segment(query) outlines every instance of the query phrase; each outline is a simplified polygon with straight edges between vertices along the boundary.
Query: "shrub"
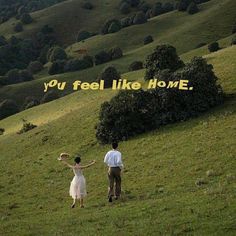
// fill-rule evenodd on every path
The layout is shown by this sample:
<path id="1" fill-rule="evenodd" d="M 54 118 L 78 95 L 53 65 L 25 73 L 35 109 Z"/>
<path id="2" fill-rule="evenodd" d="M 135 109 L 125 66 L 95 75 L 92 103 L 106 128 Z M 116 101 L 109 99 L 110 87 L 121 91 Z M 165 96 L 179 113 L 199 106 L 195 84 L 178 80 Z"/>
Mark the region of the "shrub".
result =
<path id="1" fill-rule="evenodd" d="M 236 45 L 236 37 L 235 35 L 232 39 L 231 44 L 232 45 Z"/>
<path id="2" fill-rule="evenodd" d="M 28 68 L 28 70 L 31 74 L 35 74 L 43 70 L 43 64 L 39 61 L 32 61 L 28 66 L 27 70 Z"/>
<path id="3" fill-rule="evenodd" d="M 48 69 L 48 73 L 49 75 L 53 75 L 57 74 L 64 73 L 64 68 L 66 61 L 64 60 L 57 60 L 53 62 L 52 63 L 49 67 Z"/>
<path id="4" fill-rule="evenodd" d="M 7 41 L 5 37 L 4 36 L 0 36 L 0 46 L 3 46 L 7 44 Z"/>
<path id="5" fill-rule="evenodd" d="M 26 81 L 30 81 L 34 79 L 33 75 L 27 70 L 20 70 L 19 73 L 20 80 L 24 82 Z"/>
<path id="6" fill-rule="evenodd" d="M 53 62 L 59 60 L 63 60 L 67 59 L 67 55 L 65 51 L 65 50 L 60 47 L 56 46 L 58 47 L 55 47 L 51 48 L 48 52 L 48 57 L 49 61 Z"/>
<path id="7" fill-rule="evenodd" d="M 147 22 L 147 20 L 145 14 L 143 12 L 140 12 L 136 13 L 136 14 L 133 20 L 133 24 L 142 24 Z"/>
<path id="8" fill-rule="evenodd" d="M 22 108 L 24 110 L 31 108 L 40 104 L 38 100 L 34 97 L 27 97 L 24 102 Z"/>
<path id="9" fill-rule="evenodd" d="M 187 9 L 187 12 L 190 14 L 194 14 L 200 11 L 199 10 L 199 9 L 196 3 L 192 2 L 191 2 Z"/>
<path id="10" fill-rule="evenodd" d="M 83 30 L 79 32 L 76 38 L 76 41 L 79 42 L 87 39 L 91 37 L 92 34 L 90 32 Z"/>
<path id="11" fill-rule="evenodd" d="M 121 23 L 121 27 L 123 28 L 128 27 L 131 25 L 132 25 L 132 21 L 130 17 L 124 17 L 126 18 L 122 18 L 120 22 Z"/>
<path id="12" fill-rule="evenodd" d="M 85 69 L 92 67 L 93 67 L 93 58 L 89 56 L 86 56 L 82 59 L 72 59 L 66 62 L 66 63 L 64 67 L 64 72 L 75 71 L 77 71 Z"/>
<path id="13" fill-rule="evenodd" d="M 22 32 L 23 31 L 23 27 L 22 23 L 17 23 L 14 27 L 14 31 L 17 32 Z"/>
<path id="14" fill-rule="evenodd" d="M 174 71 L 180 68 L 184 65 L 182 61 L 180 59 L 176 52 L 176 50 L 173 46 L 167 45 L 161 45 L 157 46 L 153 53 L 148 56 L 145 63 L 146 72 L 145 77 L 146 80 L 152 79 L 156 73 L 160 70 L 168 69 L 172 71 Z"/>
<path id="15" fill-rule="evenodd" d="M 163 13 L 162 3 L 159 2 L 155 4 L 154 5 L 151 10 L 151 17 L 154 17 L 159 15 Z"/>
<path id="16" fill-rule="evenodd" d="M 30 14 L 26 13 L 24 13 L 20 18 L 20 19 L 23 24 L 29 24 L 33 22 L 33 20 Z"/>
<path id="17" fill-rule="evenodd" d="M 83 9 L 92 10 L 94 7 L 92 3 L 90 2 L 84 2 L 82 5 L 82 7 Z"/>
<path id="18" fill-rule="evenodd" d="M 129 71 L 134 71 L 138 70 L 143 69 L 143 62 L 141 61 L 136 61 L 132 62 L 129 66 Z"/>
<path id="19" fill-rule="evenodd" d="M 23 127 L 20 129 L 21 130 L 16 133 L 18 134 L 22 134 L 27 132 L 37 127 L 37 126 L 31 123 L 26 120 L 23 119 Z"/>
<path id="20" fill-rule="evenodd" d="M 19 112 L 19 109 L 17 105 L 14 101 L 10 99 L 7 99 L 3 101 L 0 104 L 0 120 L 12 115 L 17 114 L 15 113 Z"/>
<path id="21" fill-rule="evenodd" d="M 11 69 L 13 70 L 8 71 L 6 75 L 6 80 L 7 84 L 14 84 L 22 82 L 22 81 L 19 75 L 19 70 L 17 69 Z"/>
<path id="22" fill-rule="evenodd" d="M 164 13 L 169 12 L 174 10 L 174 6 L 173 3 L 170 3 L 168 2 L 166 3 L 162 6 L 163 10 L 163 12 L 166 12 Z"/>
<path id="23" fill-rule="evenodd" d="M 152 42 L 153 42 L 153 37 L 150 35 L 149 35 L 145 37 L 143 41 L 144 43 L 144 45 L 146 45 Z"/>
<path id="24" fill-rule="evenodd" d="M 48 56 L 49 53 L 48 53 L 50 49 L 51 48 L 47 45 L 45 46 L 41 49 L 38 59 L 42 64 L 43 64 L 47 63 L 48 59 L 49 59 Z"/>
<path id="25" fill-rule="evenodd" d="M 54 32 L 54 30 L 51 26 L 47 25 L 45 25 L 41 28 L 40 32 L 41 30 L 41 33 L 46 34 L 50 34 Z"/>
<path id="26" fill-rule="evenodd" d="M 5 131 L 5 129 L 4 128 L 0 128 L 0 135 L 3 135 Z"/>
<path id="27" fill-rule="evenodd" d="M 109 53 L 112 60 L 120 58 L 123 56 L 123 52 L 121 48 L 119 47 L 115 47 L 111 49 L 108 53 Z"/>
<path id="28" fill-rule="evenodd" d="M 192 0 L 180 0 L 178 4 L 178 10 L 181 11 L 186 11 L 189 5 L 191 4 Z"/>
<path id="29" fill-rule="evenodd" d="M 108 34 L 110 29 L 110 31 L 113 31 L 109 33 L 117 32 L 118 28 L 120 31 L 121 27 L 121 24 L 119 20 L 115 19 L 111 19 L 111 20 L 106 21 L 103 26 L 101 30 L 101 33 L 104 34 Z M 112 28 L 111 26 L 112 24 Z"/>
<path id="30" fill-rule="evenodd" d="M 143 1 L 144 2 L 142 2 L 138 5 L 138 9 L 143 12 L 146 13 L 150 8 L 151 10 L 151 5 L 150 4 Z"/>
<path id="31" fill-rule="evenodd" d="M 106 66 L 98 77 L 98 81 L 104 80 L 105 86 L 105 88 L 108 88 L 112 86 L 113 80 L 119 80 L 121 78 L 120 75 L 114 66 L 107 66 L 107 68 Z"/>
<path id="32" fill-rule="evenodd" d="M 208 44 L 204 43 L 200 43 L 194 48 L 198 49 L 196 48 L 200 48 Z"/>
<path id="33" fill-rule="evenodd" d="M 219 50 L 220 49 L 219 46 L 218 42 L 214 42 L 210 44 L 209 43 L 208 48 L 209 52 L 215 52 Z"/>
<path id="34" fill-rule="evenodd" d="M 132 7 L 136 7 L 140 4 L 140 0 L 126 0 L 131 6 Z"/>
<path id="35" fill-rule="evenodd" d="M 236 22 L 235 22 L 232 28 L 232 34 L 236 33 Z"/>
<path id="36" fill-rule="evenodd" d="M 221 87 L 217 83 L 217 78 L 214 74 L 212 66 L 207 64 L 205 59 L 199 58 L 194 58 L 191 62 L 186 65 L 181 72 L 175 72 L 173 73 L 167 70 L 159 71 L 159 75 L 161 79 L 167 82 L 171 80 L 176 81 L 180 79 L 189 80 L 190 85 L 194 87 L 194 90 L 188 91 L 183 91 L 176 89 L 170 89 L 162 88 L 144 91 L 143 90 L 135 91 L 122 91 L 108 102 L 103 103 L 100 110 L 99 118 L 99 122 L 97 126 L 96 137 L 102 143 L 109 143 L 114 140 L 118 141 L 127 139 L 138 134 L 154 129 L 167 124 L 179 121 L 183 121 L 198 115 L 214 106 L 220 104 L 223 100 L 223 95 Z"/>
<path id="37" fill-rule="evenodd" d="M 119 7 L 121 13 L 123 14 L 127 14 L 130 13 L 130 6 L 131 8 L 130 4 L 126 3 L 128 2 L 124 2 L 120 5 L 120 9 Z"/>
<path id="38" fill-rule="evenodd" d="M 45 93 L 40 102 L 42 104 L 47 103 L 54 100 L 58 99 L 59 97 L 58 93 L 55 91 L 52 90 L 50 91 L 46 93 Z"/>
<path id="39" fill-rule="evenodd" d="M 108 62 L 112 59 L 110 54 L 108 52 L 104 51 L 101 51 L 95 55 L 95 65 L 103 64 L 104 63 Z"/>

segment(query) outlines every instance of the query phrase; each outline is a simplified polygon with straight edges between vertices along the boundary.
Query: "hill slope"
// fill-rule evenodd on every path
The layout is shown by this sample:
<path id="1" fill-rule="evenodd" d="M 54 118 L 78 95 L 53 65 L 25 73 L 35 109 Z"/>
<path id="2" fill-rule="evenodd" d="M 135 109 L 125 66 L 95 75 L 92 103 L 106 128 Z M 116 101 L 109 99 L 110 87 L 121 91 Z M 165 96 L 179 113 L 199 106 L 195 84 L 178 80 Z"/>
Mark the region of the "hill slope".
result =
<path id="1" fill-rule="evenodd" d="M 4 127 L 7 131 L 6 135 L 0 136 L 1 178 L 0 186 L 1 190 L 0 195 L 1 232 L 5 235 L 25 235 L 30 234 L 55 235 L 113 235 L 159 235 L 183 234 L 187 233 L 198 235 L 222 234 L 233 235 L 235 231 L 235 186 L 235 138 L 236 101 L 235 96 L 230 99 L 222 106 L 212 110 L 201 117 L 186 122 L 168 126 L 163 128 L 137 137 L 120 145 L 125 164 L 125 170 L 123 174 L 123 202 L 114 202 L 111 207 L 107 202 L 106 195 L 106 171 L 103 165 L 103 157 L 109 146 L 99 146 L 94 136 L 94 126 L 97 120 L 100 103 L 111 98 L 114 92 L 107 90 L 103 92 L 83 92 L 75 93 L 61 99 L 26 111 L 11 117 L 0 122 L 0 127 Z M 67 151 L 73 154 L 80 152 L 85 162 L 96 158 L 98 162 L 95 167 L 85 171 L 89 194 L 85 209 L 69 209 L 70 199 L 68 195 L 68 187 L 73 174 L 55 160 L 61 151 Z M 235 71 L 236 47 L 231 47 L 207 56 L 208 60 L 213 64 L 226 92 L 235 94 L 236 85 L 235 80 Z M 31 132 L 21 135 L 15 135 L 21 124 L 20 118 L 25 118 L 40 126 Z M 203 178 L 207 183 L 199 187 L 195 185 L 196 180 Z M 137 72 L 124 75 L 128 78 L 139 77 L 141 72 Z M 207 178 L 206 171 L 213 170 L 213 174 Z"/>

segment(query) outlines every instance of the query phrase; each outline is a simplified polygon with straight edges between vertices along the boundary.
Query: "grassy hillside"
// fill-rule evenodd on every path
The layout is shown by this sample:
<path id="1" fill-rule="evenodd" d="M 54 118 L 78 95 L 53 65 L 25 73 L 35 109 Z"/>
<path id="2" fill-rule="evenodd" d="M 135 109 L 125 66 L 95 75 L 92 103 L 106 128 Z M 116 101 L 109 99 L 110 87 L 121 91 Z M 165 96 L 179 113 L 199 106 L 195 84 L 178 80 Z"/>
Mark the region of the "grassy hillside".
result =
<path id="1" fill-rule="evenodd" d="M 236 2 L 231 0 L 220 1 L 218 0 L 213 0 L 201 5 L 201 12 L 191 16 L 186 13 L 180 12 L 172 12 L 154 18 L 145 24 L 137 26 L 133 26 L 123 29 L 119 32 L 103 36 L 97 36 L 85 41 L 85 43 L 74 44 L 67 49 L 70 55 L 77 56 L 72 52 L 79 48 L 87 48 L 92 54 L 99 50 L 117 45 L 124 49 L 124 57 L 102 65 L 94 67 L 84 71 L 63 74 L 51 77 L 46 75 L 46 71 L 38 77 L 38 79 L 30 82 L 6 86 L 0 89 L 0 100 L 6 98 L 12 98 L 20 104 L 24 101 L 25 97 L 34 95 L 40 99 L 43 95 L 43 82 L 56 78 L 61 81 L 65 81 L 70 82 L 75 80 L 90 81 L 96 80 L 97 76 L 106 65 L 113 64 L 122 73 L 127 72 L 129 64 L 136 60 L 144 60 L 156 45 L 163 43 L 169 43 L 176 47 L 179 54 L 184 54 L 182 58 L 187 61 L 195 55 L 203 55 L 207 53 L 206 47 L 194 50 L 197 44 L 204 42 L 208 43 L 214 40 L 219 40 L 222 47 L 229 46 L 231 37 L 230 34 L 235 17 L 234 11 Z M 153 35 L 155 39 L 154 43 L 144 46 L 142 44 L 143 37 L 149 34 Z M 72 92 L 68 90 L 66 92 Z"/>
<path id="2" fill-rule="evenodd" d="M 123 176 L 123 197 L 122 202 L 107 203 L 106 194 L 107 189 L 106 170 L 103 164 L 103 156 L 110 147 L 98 145 L 94 135 L 94 126 L 97 121 L 100 104 L 115 94 L 110 89 L 103 92 L 78 92 L 55 101 L 23 112 L 1 121 L 0 126 L 6 128 L 6 134 L 0 137 L 1 176 L 0 183 L 0 210 L 1 222 L 0 231 L 5 235 L 116 235 L 180 235 L 184 234 L 205 235 L 234 235 L 235 231 L 235 166 L 235 138 L 236 101 L 235 96 L 228 99 L 224 105 L 214 109 L 200 117 L 186 122 L 168 126 L 146 134 L 138 136 L 130 141 L 121 143 L 120 148 L 123 154 L 125 165 Z M 88 196 L 85 209 L 69 209 L 71 201 L 68 195 L 68 187 L 73 174 L 56 160 L 58 154 L 63 151 L 67 151 L 73 154 L 80 152 L 84 163 L 94 159 L 98 160 L 96 166 L 85 171 L 88 184 Z M 223 87 L 227 94 L 234 93 L 236 88 L 235 77 L 235 72 L 236 47 L 230 47 L 207 56 L 208 60 L 214 65 L 215 71 L 220 78 Z M 21 126 L 20 118 L 24 118 L 40 126 L 28 133 L 21 135 L 14 134 Z M 135 78 L 142 77 L 142 71 L 123 75 L 127 78 Z M 194 183 L 202 178 L 206 183 L 199 187 Z M 212 170 L 212 175 L 206 176 L 207 170 Z"/>
<path id="3" fill-rule="evenodd" d="M 51 26 L 55 29 L 56 35 L 60 43 L 68 45 L 75 42 L 75 35 L 78 31 L 84 29 L 93 32 L 100 32 L 101 27 L 106 20 L 116 17 L 117 18 L 121 18 L 125 16 L 120 13 L 118 5 L 120 1 L 117 0 L 113 1 L 105 0 L 101 0 L 91 1 L 94 6 L 94 10 L 87 10 L 80 7 L 85 0 L 69 0 L 40 11 L 38 11 L 32 14 L 34 21 L 31 25 L 25 26 L 25 30 L 21 33 L 15 34 L 13 30 L 13 26 L 17 20 L 13 19 L 5 23 L 0 25 L 0 33 L 9 37 L 13 34 L 22 37 L 27 37 L 32 35 L 40 30 L 46 24 Z M 173 2 L 173 0 L 161 0 L 158 2 Z M 156 1 L 154 0 L 148 0 L 145 2 L 153 3 Z"/>

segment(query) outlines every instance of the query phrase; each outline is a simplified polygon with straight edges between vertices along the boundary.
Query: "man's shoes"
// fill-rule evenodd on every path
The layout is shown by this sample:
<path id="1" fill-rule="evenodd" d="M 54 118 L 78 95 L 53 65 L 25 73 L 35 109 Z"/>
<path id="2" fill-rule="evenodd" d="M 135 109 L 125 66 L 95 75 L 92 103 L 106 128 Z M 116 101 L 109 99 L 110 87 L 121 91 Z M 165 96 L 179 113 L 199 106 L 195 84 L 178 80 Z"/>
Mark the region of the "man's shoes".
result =
<path id="1" fill-rule="evenodd" d="M 111 202 L 112 202 L 112 196 L 110 196 L 108 201 Z"/>

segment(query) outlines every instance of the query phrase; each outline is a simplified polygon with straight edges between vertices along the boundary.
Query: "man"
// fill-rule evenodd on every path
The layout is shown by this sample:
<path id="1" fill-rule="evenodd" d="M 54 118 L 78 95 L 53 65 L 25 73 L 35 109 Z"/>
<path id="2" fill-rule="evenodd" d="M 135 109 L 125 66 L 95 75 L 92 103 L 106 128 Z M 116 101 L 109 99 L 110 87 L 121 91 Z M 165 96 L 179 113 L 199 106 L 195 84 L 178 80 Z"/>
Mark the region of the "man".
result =
<path id="1" fill-rule="evenodd" d="M 109 185 L 109 189 L 108 194 L 109 202 L 112 202 L 112 198 L 114 195 L 114 183 L 115 185 L 115 199 L 117 199 L 120 197 L 121 191 L 121 170 L 123 167 L 122 158 L 121 153 L 117 150 L 118 146 L 118 143 L 114 142 L 113 144 L 112 142 L 112 150 L 107 153 L 104 159 L 104 163 L 106 163 L 109 169 L 108 172 Z"/>

